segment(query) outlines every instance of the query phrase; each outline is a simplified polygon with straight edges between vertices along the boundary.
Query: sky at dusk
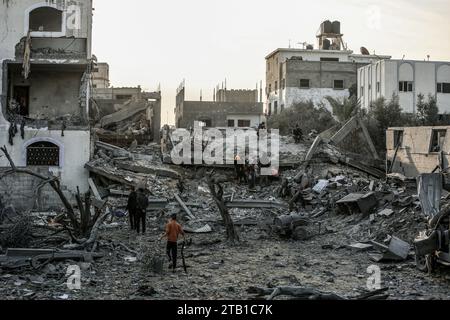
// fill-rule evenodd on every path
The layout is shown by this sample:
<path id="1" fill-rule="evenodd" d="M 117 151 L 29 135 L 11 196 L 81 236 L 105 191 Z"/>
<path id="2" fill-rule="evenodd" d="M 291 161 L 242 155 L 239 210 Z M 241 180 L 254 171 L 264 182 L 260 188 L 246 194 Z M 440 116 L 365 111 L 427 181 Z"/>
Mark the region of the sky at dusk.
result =
<path id="1" fill-rule="evenodd" d="M 344 0 L 339 1 L 323 0 L 310 1 L 288 0 L 267 1 L 235 0 L 220 1 L 212 0 L 172 0 L 156 1 L 134 0 L 94 0 L 93 52 L 100 62 L 108 62 L 110 66 L 110 78 L 113 86 L 140 86 L 149 91 L 155 90 L 161 84 L 163 99 L 162 123 L 174 124 L 175 92 L 182 80 L 186 79 L 186 100 L 198 100 L 202 89 L 204 100 L 212 100 L 214 87 L 226 79 L 229 89 L 255 89 L 258 82 L 265 79 L 265 56 L 277 48 L 295 47 L 301 49 L 303 41 L 316 45 L 316 34 L 323 20 L 340 20 L 345 41 L 350 49 L 358 53 L 361 46 L 367 47 L 371 53 L 390 55 L 398 59 L 402 58 L 424 60 L 429 54 L 431 60 L 450 61 L 450 38 L 448 34 L 450 27 L 450 0 L 411 1 L 401 0 L 392 1 Z"/>

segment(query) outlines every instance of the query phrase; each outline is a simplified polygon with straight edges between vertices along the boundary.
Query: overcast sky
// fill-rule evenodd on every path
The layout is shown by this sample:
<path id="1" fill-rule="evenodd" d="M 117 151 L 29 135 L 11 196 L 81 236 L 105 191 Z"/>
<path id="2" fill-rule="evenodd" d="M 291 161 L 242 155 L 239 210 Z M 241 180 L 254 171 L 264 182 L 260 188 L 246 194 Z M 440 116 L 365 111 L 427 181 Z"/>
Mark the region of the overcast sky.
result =
<path id="1" fill-rule="evenodd" d="M 160 82 L 163 95 L 162 123 L 173 123 L 176 89 L 182 80 L 186 79 L 187 100 L 198 100 L 202 89 L 204 101 L 212 99 L 214 87 L 227 78 L 228 88 L 245 89 L 255 89 L 256 83 L 265 78 L 265 56 L 277 48 L 289 46 L 289 39 L 293 47 L 302 47 L 298 43 L 306 42 L 315 44 L 315 37 L 321 22 L 328 19 L 341 21 L 344 40 L 350 49 L 358 53 L 361 46 L 367 47 L 371 53 L 391 55 L 395 58 L 401 58 L 425 60 L 428 54 L 432 60 L 450 60 L 450 1 L 446 0 L 388 0 L 343 0 L 339 1 L 327 0 L 304 1 L 300 0 L 224 0 L 163 0 L 157 1 L 135 0 L 94 0 L 94 21 L 93 50 L 99 61 L 109 63 L 112 86 L 141 86 L 147 90 L 155 90 Z"/>

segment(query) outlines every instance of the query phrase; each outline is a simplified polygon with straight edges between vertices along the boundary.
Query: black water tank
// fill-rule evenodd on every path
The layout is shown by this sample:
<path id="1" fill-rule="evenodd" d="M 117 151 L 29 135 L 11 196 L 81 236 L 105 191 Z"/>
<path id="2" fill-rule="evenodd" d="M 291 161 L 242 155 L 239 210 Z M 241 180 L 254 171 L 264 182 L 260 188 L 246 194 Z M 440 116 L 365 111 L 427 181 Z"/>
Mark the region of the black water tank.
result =
<path id="1" fill-rule="evenodd" d="M 322 23 L 321 28 L 322 34 L 333 33 L 333 25 L 331 21 L 327 20 Z"/>
<path id="2" fill-rule="evenodd" d="M 331 33 L 337 34 L 341 34 L 341 23 L 338 21 L 334 21 L 332 24 L 332 28 L 333 32 Z"/>

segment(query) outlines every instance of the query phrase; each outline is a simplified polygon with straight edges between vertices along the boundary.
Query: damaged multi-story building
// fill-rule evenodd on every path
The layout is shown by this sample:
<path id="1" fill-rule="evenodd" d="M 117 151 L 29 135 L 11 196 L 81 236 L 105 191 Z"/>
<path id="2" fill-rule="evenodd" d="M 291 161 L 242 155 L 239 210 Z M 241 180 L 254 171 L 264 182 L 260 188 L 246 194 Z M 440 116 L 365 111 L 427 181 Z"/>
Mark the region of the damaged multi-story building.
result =
<path id="1" fill-rule="evenodd" d="M 27 167 L 46 175 L 59 177 L 63 190 L 69 194 L 77 191 L 84 192 L 88 190 L 88 173 L 84 168 L 91 155 L 91 137 L 89 125 L 89 111 L 91 91 L 90 83 L 92 66 L 91 44 L 92 32 L 92 0 L 51 1 L 35 0 L 5 0 L 0 3 L 0 42 L 0 59 L 1 63 L 0 78 L 1 105 L 0 120 L 0 145 L 6 145 L 13 161 L 17 167 Z M 0 180 L 0 190 L 3 200 L 22 208 L 34 207 L 36 200 L 42 208 L 58 204 L 59 198 L 48 186 L 44 187 L 40 186 L 40 181 L 24 175 L 16 175 Z M 0 157 L 0 167 L 7 168 L 9 164 L 5 157 Z"/>
<path id="2" fill-rule="evenodd" d="M 160 137 L 161 119 L 161 92 L 160 88 L 153 92 L 147 92 L 142 90 L 141 86 L 133 87 L 115 87 L 110 85 L 109 72 L 109 65 L 106 63 L 98 63 L 94 66 L 92 75 L 93 89 L 92 97 L 97 111 L 96 117 L 99 128 L 109 129 L 107 134 L 98 133 L 100 140 L 107 142 L 113 142 L 117 144 L 126 145 L 135 140 L 139 143 L 146 144 L 150 141 L 159 141 Z"/>
<path id="3" fill-rule="evenodd" d="M 450 113 L 450 62 L 417 61 L 409 60 L 385 60 L 373 63 L 362 68 L 358 72 L 358 81 L 359 85 L 358 96 L 362 107 L 369 108 L 373 102 L 382 97 L 389 99 L 394 96 L 398 96 L 400 106 L 405 113 L 415 113 L 419 95 L 424 95 L 426 99 L 430 95 L 434 97 L 441 114 Z"/>
<path id="4" fill-rule="evenodd" d="M 185 85 L 183 81 L 177 91 L 175 114 L 177 128 L 193 128 L 196 121 L 197 122 L 203 123 L 205 127 L 221 127 L 242 128 L 257 127 L 265 121 L 264 109 L 262 101 L 262 91 L 257 89 L 251 90 L 230 90 L 225 87 L 215 90 L 213 101 L 203 101 L 202 97 L 197 101 L 185 101 Z"/>
<path id="5" fill-rule="evenodd" d="M 357 77 L 359 68 L 376 61 L 392 58 L 388 56 L 381 56 L 369 53 L 367 49 L 361 47 L 361 54 L 356 54 L 351 50 L 349 50 L 343 40 L 340 21 L 325 21 L 321 25 L 317 38 L 318 42 L 318 49 L 314 49 L 314 45 L 304 44 L 305 49 L 289 48 L 278 48 L 266 57 L 266 93 L 267 97 L 266 108 L 268 114 L 277 114 L 297 103 L 311 101 L 316 105 L 322 104 L 329 105 L 325 98 L 329 96 L 336 99 L 348 98 L 352 87 L 357 88 Z"/>

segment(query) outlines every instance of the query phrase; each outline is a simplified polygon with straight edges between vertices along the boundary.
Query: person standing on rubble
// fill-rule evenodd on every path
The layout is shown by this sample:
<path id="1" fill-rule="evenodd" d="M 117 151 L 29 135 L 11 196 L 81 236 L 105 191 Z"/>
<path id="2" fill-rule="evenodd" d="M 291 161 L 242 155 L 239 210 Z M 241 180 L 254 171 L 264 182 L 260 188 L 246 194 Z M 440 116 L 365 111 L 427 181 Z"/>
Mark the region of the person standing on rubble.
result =
<path id="1" fill-rule="evenodd" d="M 130 225 L 131 230 L 136 230 L 136 219 L 137 199 L 137 195 L 135 187 L 133 186 L 128 198 L 128 202 L 127 207 L 129 217 Z"/>
<path id="2" fill-rule="evenodd" d="M 293 130 L 293 134 L 295 142 L 296 143 L 300 143 L 303 139 L 303 131 L 301 129 L 299 124 L 297 124 L 295 129 Z"/>
<path id="3" fill-rule="evenodd" d="M 145 189 L 144 184 L 140 185 L 136 194 L 136 205 L 135 224 L 137 233 L 139 234 L 141 229 L 141 224 L 142 226 L 142 234 L 145 234 L 146 230 L 146 211 L 148 207 L 149 203 L 147 195 L 145 193 Z"/>
<path id="4" fill-rule="evenodd" d="M 165 233 L 160 240 L 167 237 L 167 244 L 166 251 L 168 256 L 171 263 L 169 267 L 173 270 L 174 274 L 177 264 L 177 255 L 178 237 L 182 234 L 184 242 L 185 240 L 185 233 L 181 225 L 177 221 L 177 216 L 175 213 L 171 215 L 171 217 L 165 228 Z"/>

